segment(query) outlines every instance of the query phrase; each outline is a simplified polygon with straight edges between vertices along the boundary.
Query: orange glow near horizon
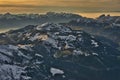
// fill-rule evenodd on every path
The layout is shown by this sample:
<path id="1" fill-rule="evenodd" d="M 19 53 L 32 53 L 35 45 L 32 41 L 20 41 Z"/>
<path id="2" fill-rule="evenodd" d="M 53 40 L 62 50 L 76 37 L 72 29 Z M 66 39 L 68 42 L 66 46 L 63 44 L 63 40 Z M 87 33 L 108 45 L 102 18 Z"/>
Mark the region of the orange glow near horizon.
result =
<path id="1" fill-rule="evenodd" d="M 120 5 L 119 6 L 120 0 L 114 0 L 114 3 L 113 0 L 0 0 L 0 11 L 1 11 L 0 13 L 10 12 L 15 13 L 43 13 L 51 11 L 56 12 L 72 12 L 76 13 L 83 12 L 105 12 L 112 11 L 110 12 L 118 11 L 119 13 L 120 9 L 119 11 Z M 114 6 L 111 6 L 112 5 Z"/>

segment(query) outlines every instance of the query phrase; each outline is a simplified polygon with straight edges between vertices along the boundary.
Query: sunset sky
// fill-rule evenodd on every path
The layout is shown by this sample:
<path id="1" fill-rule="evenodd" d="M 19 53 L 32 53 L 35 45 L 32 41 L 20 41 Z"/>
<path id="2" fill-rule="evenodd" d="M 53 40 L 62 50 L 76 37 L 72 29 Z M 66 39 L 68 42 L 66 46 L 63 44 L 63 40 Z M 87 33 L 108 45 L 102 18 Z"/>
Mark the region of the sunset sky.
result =
<path id="1" fill-rule="evenodd" d="M 49 11 L 60 12 L 73 12 L 77 13 L 82 12 L 112 12 L 116 11 L 114 12 L 118 11 L 119 13 L 120 9 L 120 0 L 0 0 L 0 13 L 4 13 L 8 12 L 15 13 L 44 13 Z"/>

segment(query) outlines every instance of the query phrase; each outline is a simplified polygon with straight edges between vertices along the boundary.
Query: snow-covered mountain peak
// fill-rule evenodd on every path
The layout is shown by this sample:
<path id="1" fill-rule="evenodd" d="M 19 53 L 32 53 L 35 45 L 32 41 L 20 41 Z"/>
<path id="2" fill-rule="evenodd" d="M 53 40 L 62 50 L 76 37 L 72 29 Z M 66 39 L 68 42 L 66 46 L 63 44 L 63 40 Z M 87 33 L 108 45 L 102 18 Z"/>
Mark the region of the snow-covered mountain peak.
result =
<path id="1" fill-rule="evenodd" d="M 59 31 L 64 32 L 71 32 L 70 28 L 65 27 L 61 25 L 52 23 L 45 23 L 41 25 L 38 25 L 36 28 L 36 30 L 48 31 L 55 32 L 61 32 Z"/>

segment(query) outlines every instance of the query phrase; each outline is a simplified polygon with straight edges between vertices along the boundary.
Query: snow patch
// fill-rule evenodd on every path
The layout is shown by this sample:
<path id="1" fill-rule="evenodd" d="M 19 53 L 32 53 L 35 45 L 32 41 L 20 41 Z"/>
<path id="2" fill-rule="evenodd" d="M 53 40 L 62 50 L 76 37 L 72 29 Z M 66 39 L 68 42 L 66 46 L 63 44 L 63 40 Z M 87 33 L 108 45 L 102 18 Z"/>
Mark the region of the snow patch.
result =
<path id="1" fill-rule="evenodd" d="M 73 55 L 83 55 L 83 52 L 78 50 L 74 50 L 73 53 Z"/>
<path id="2" fill-rule="evenodd" d="M 73 41 L 77 40 L 76 39 L 76 37 L 72 35 L 69 35 L 66 40 Z"/>
<path id="3" fill-rule="evenodd" d="M 36 30 L 42 30 L 43 27 L 49 25 L 49 23 L 45 23 L 41 25 L 38 25 L 36 28 Z"/>
<path id="4" fill-rule="evenodd" d="M 98 54 L 96 53 L 91 53 L 94 55 L 98 56 Z"/>
<path id="5" fill-rule="evenodd" d="M 43 56 L 39 54 L 35 54 L 35 56 L 37 56 L 43 58 Z"/>
<path id="6" fill-rule="evenodd" d="M 55 74 L 64 74 L 64 71 L 56 68 L 51 68 L 50 71 L 54 77 Z"/>
<path id="7" fill-rule="evenodd" d="M 90 56 L 90 54 L 86 53 L 81 52 L 83 51 L 78 50 L 74 50 L 73 53 L 73 55 L 79 55 Z"/>
<path id="8" fill-rule="evenodd" d="M 96 47 L 100 47 L 99 46 L 97 42 L 94 41 L 96 40 L 91 40 L 92 43 L 90 44 L 92 44 Z"/>
<path id="9" fill-rule="evenodd" d="M 21 77 L 25 80 L 31 80 L 32 78 L 27 76 L 23 76 Z"/>

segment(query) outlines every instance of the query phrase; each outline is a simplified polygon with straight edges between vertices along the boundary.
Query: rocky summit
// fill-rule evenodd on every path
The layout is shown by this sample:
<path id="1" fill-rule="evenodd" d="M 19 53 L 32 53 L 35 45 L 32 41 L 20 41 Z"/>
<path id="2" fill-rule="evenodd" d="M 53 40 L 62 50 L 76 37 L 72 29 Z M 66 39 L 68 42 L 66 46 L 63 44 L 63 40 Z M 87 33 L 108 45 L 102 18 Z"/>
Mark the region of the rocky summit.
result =
<path id="1" fill-rule="evenodd" d="M 93 36 L 83 31 L 79 30 L 73 30 L 67 26 L 63 26 L 58 24 L 48 23 L 43 23 L 45 24 L 35 26 L 31 25 L 25 27 L 21 29 L 8 31 L 8 32 L 0 34 L 0 80 L 120 80 L 120 52 L 116 49 L 115 49 L 110 46 L 103 44 L 99 41 Z"/>

